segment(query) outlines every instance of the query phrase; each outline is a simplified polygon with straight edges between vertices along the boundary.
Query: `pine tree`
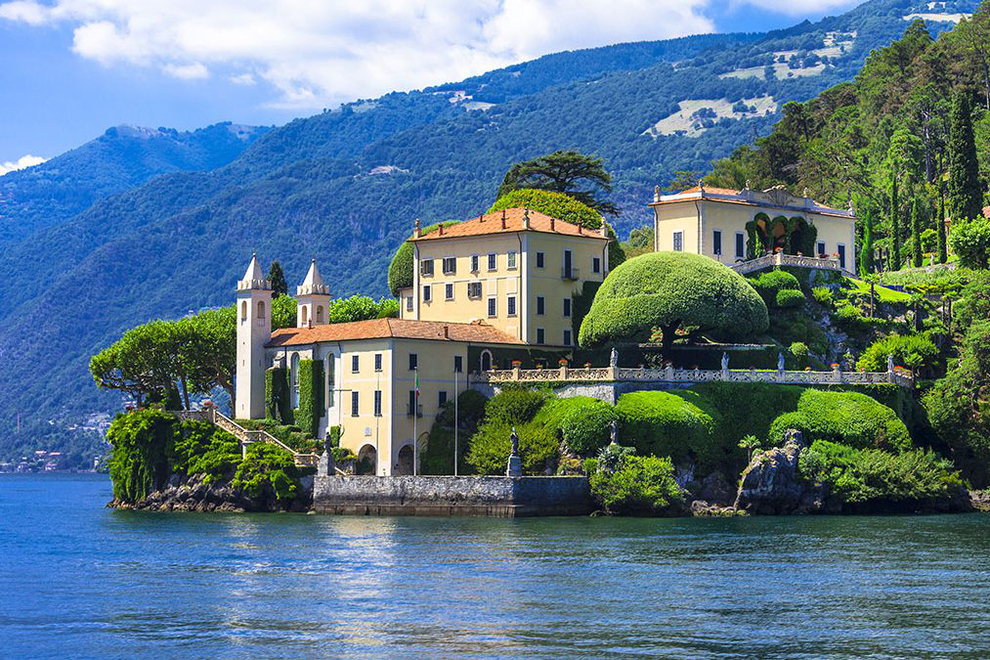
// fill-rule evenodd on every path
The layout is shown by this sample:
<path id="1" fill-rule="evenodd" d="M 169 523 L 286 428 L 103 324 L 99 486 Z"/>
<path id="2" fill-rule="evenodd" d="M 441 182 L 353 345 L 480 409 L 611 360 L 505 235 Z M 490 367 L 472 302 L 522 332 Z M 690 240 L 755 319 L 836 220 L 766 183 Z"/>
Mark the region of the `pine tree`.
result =
<path id="1" fill-rule="evenodd" d="M 912 265 L 916 268 L 921 267 L 923 263 L 923 257 L 921 237 L 922 226 L 920 206 L 917 197 L 913 200 L 911 220 L 912 242 Z"/>
<path id="2" fill-rule="evenodd" d="M 969 99 L 965 93 L 961 92 L 954 98 L 950 118 L 950 126 L 948 147 L 949 165 L 948 194 L 949 200 L 949 215 L 953 220 L 972 219 L 982 217 L 982 193 L 979 182 L 978 165 Z"/>
<path id="3" fill-rule="evenodd" d="M 273 291 L 273 297 L 277 297 L 283 295 L 287 295 L 288 291 L 287 283 L 281 266 L 279 261 L 275 260 L 271 264 L 267 279 L 268 279 Z"/>
<path id="4" fill-rule="evenodd" d="M 890 270 L 898 270 L 902 267 L 901 256 L 901 249 L 900 212 L 898 198 L 898 188 L 896 175 L 892 180 L 890 209 L 891 227 Z"/>
<path id="5" fill-rule="evenodd" d="M 938 246 L 938 262 L 942 264 L 947 263 L 947 243 L 945 229 L 945 209 L 944 196 L 940 187 L 939 206 L 936 227 Z"/>
<path id="6" fill-rule="evenodd" d="M 859 266 L 860 274 L 865 276 L 874 272 L 873 256 L 872 217 L 872 213 L 866 213 L 863 218 L 864 222 L 863 227 L 862 247 L 860 253 Z"/>

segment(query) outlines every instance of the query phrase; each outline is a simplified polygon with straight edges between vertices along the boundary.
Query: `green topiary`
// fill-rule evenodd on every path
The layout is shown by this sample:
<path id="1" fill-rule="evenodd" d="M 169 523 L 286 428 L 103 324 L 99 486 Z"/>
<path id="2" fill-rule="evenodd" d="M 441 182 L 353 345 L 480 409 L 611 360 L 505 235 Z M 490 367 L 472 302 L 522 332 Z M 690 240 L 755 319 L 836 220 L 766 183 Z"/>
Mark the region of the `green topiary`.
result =
<path id="1" fill-rule="evenodd" d="M 660 391 L 639 391 L 622 395 L 616 405 L 615 410 L 619 418 L 621 443 L 635 447 L 641 455 L 668 456 L 678 463 L 694 460 L 701 470 L 708 471 L 715 468 L 726 456 L 715 431 L 721 422 L 719 412 L 706 400 L 693 391 L 664 392 Z"/>
<path id="2" fill-rule="evenodd" d="M 519 425 L 530 422 L 551 395 L 546 391 L 520 387 L 507 387 L 486 402 L 484 422 L 500 423 L 512 425 Z"/>
<path id="3" fill-rule="evenodd" d="M 307 438 L 315 438 L 318 430 L 319 422 L 324 412 L 324 387 L 323 362 L 318 360 L 301 359 L 298 369 L 299 387 L 298 407 L 294 412 L 295 421 Z"/>
<path id="4" fill-rule="evenodd" d="M 677 331 L 690 328 L 696 333 L 713 332 L 726 337 L 742 338 L 765 331 L 770 323 L 766 306 L 745 278 L 706 256 L 680 252 L 659 252 L 641 255 L 623 264 L 610 273 L 599 289 L 588 313 L 582 322 L 579 340 L 582 347 L 589 347 L 612 341 L 648 341 L 654 328 L 662 330 L 665 349 L 672 345 Z"/>
<path id="5" fill-rule="evenodd" d="M 777 305 L 777 297 L 780 292 L 785 290 L 800 291 L 800 283 L 794 275 L 785 271 L 776 269 L 764 272 L 756 276 L 747 278 L 749 282 L 769 307 Z"/>
<path id="6" fill-rule="evenodd" d="M 613 471 L 594 469 L 588 477 L 592 495 L 605 512 L 612 514 L 661 514 L 684 502 L 684 493 L 674 478 L 674 468 L 670 458 L 658 457 L 624 456 L 617 470 Z"/>
<path id="7" fill-rule="evenodd" d="M 803 392 L 797 404 L 797 411 L 783 414 L 773 421 L 769 433 L 771 442 L 776 445 L 782 444 L 785 432 L 790 428 L 803 432 L 806 442 L 826 440 L 860 448 L 874 448 L 900 452 L 911 448 L 911 438 L 906 427 L 893 410 L 864 394 L 853 392 L 826 391 L 809 389 Z"/>
<path id="8" fill-rule="evenodd" d="M 866 349 L 857 362 L 857 369 L 861 371 L 886 372 L 888 365 L 888 357 L 892 356 L 895 365 L 908 368 L 915 371 L 924 370 L 932 370 L 937 366 L 939 355 L 938 349 L 930 339 L 919 335 L 889 335 L 876 341 Z"/>
<path id="9" fill-rule="evenodd" d="M 265 391 L 266 413 L 267 417 L 288 424 L 293 423 L 293 413 L 289 394 L 287 369 L 279 367 L 273 367 L 265 371 Z"/>
<path id="10" fill-rule="evenodd" d="M 788 289 L 784 289 L 777 292 L 775 299 L 775 306 L 779 308 L 795 308 L 803 305 L 805 298 L 804 294 L 799 290 Z"/>
<path id="11" fill-rule="evenodd" d="M 393 296 L 397 296 L 400 289 L 412 287 L 413 281 L 414 250 L 411 243 L 404 241 L 398 248 L 393 257 L 388 270 L 388 285 Z M 422 234 L 427 234 L 437 230 L 441 224 L 446 227 L 461 222 L 457 220 L 449 220 L 428 225 L 421 228 Z"/>
<path id="12" fill-rule="evenodd" d="M 618 416 L 613 407 L 606 402 L 599 399 L 590 399 L 586 404 L 573 407 L 563 418 L 561 424 L 561 431 L 563 439 L 571 451 L 581 456 L 590 456 L 597 453 L 601 448 L 609 444 L 611 423 L 618 420 Z"/>

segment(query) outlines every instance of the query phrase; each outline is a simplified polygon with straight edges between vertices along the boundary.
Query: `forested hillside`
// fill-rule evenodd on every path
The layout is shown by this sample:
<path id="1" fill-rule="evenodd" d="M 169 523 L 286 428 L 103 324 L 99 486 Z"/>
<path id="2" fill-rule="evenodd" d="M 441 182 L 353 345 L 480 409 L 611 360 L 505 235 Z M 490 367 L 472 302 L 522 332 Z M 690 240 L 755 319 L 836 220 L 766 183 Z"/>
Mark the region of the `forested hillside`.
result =
<path id="1" fill-rule="evenodd" d="M 645 204 L 655 184 L 667 185 L 679 171 L 707 172 L 712 161 L 770 131 L 784 102 L 807 100 L 835 84 L 852 79 L 872 50 L 900 37 L 910 23 L 904 18 L 928 6 L 915 0 L 874 0 L 846 14 L 768 34 L 707 36 L 564 53 L 432 89 L 361 101 L 269 131 L 229 164 L 211 171 L 176 173 L 158 177 L 0 249 L 6 271 L 0 285 L 0 385 L 7 395 L 0 402 L 2 430 L 13 429 L 16 411 L 21 413 L 22 438 L 43 432 L 52 438 L 86 411 L 113 408 L 119 401 L 93 389 L 86 374 L 86 359 L 130 327 L 156 317 L 176 317 L 194 308 L 229 303 L 232 286 L 251 252 L 284 262 L 289 283 L 301 279 L 310 257 L 316 256 L 336 296 L 357 292 L 383 295 L 388 258 L 419 217 L 425 222 L 470 216 L 488 207 L 509 164 L 560 149 L 574 149 L 603 156 L 614 177 L 612 200 L 622 211 L 613 221 L 621 236 L 648 220 Z M 974 1 L 946 2 L 946 13 L 972 11 Z M 929 22 L 932 34 L 953 27 L 950 22 Z"/>

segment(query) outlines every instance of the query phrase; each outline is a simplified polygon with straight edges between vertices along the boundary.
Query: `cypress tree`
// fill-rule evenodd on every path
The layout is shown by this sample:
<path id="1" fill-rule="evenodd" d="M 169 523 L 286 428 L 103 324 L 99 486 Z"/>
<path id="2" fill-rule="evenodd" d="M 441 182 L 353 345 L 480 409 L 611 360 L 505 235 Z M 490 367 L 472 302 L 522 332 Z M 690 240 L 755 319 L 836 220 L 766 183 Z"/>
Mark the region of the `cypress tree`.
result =
<path id="1" fill-rule="evenodd" d="M 281 295 L 287 295 L 288 289 L 283 271 L 279 261 L 275 260 L 271 264 L 267 279 L 268 279 L 273 291 L 273 297 L 277 297 Z"/>
<path id="2" fill-rule="evenodd" d="M 923 258 L 921 238 L 921 223 L 919 203 L 916 197 L 913 202 L 911 219 L 913 240 L 912 249 L 912 263 L 915 268 L 921 267 L 923 262 Z"/>
<path id="3" fill-rule="evenodd" d="M 874 268 L 873 261 L 873 252 L 872 221 L 872 213 L 867 213 L 864 215 L 863 234 L 863 244 L 860 253 L 859 266 L 860 274 L 865 275 L 873 273 Z"/>
<path id="4" fill-rule="evenodd" d="M 949 215 L 953 220 L 964 219 L 974 219 L 982 216 L 982 194 L 979 183 L 978 165 L 969 99 L 965 93 L 958 93 L 954 99 L 950 115 L 950 126 L 948 147 L 949 167 L 948 192 L 949 202 Z"/>
<path id="5" fill-rule="evenodd" d="M 938 242 L 938 262 L 942 264 L 947 263 L 947 243 L 945 231 L 945 208 L 944 197 L 940 187 L 939 207 L 936 225 L 937 238 Z"/>
<path id="6" fill-rule="evenodd" d="M 892 181 L 890 210 L 891 222 L 891 231 L 890 270 L 898 270 L 902 267 L 901 256 L 901 244 L 898 193 L 897 179 L 896 174 Z"/>

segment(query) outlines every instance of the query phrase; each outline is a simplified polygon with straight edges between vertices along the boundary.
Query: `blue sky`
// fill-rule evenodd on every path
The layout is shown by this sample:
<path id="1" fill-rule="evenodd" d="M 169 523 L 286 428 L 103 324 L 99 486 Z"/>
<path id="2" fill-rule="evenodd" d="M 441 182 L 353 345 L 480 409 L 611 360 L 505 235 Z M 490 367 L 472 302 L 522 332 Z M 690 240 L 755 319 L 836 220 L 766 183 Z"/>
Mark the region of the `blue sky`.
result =
<path id="1" fill-rule="evenodd" d="M 122 124 L 190 129 L 225 120 L 248 124 L 280 124 L 346 101 L 447 82 L 556 51 L 705 32 L 764 31 L 844 11 L 860 3 L 855 0 L 664 0 L 365 0 L 361 3 L 304 3 L 287 0 L 85 0 L 0 0 L 0 172 L 29 155 L 47 159 L 97 136 L 110 126 Z"/>

